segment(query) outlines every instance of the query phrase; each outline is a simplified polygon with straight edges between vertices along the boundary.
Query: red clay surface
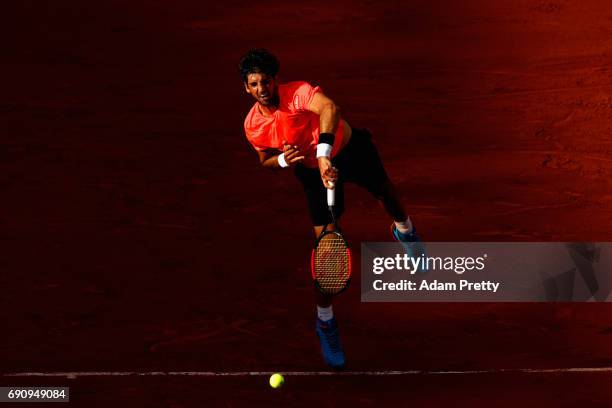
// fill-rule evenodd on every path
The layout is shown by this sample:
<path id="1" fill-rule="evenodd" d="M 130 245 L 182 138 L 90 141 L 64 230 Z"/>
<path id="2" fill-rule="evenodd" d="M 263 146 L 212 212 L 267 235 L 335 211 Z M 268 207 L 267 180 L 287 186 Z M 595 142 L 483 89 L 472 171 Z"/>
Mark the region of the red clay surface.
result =
<path id="1" fill-rule="evenodd" d="M 242 133 L 242 121 L 251 103 L 235 71 L 238 58 L 250 47 L 263 45 L 279 55 L 283 80 L 316 80 L 339 105 L 352 126 L 370 128 L 390 174 L 404 194 L 414 221 L 428 241 L 612 241 L 612 9 L 607 1 L 324 2 L 315 0 L 300 6 L 267 1 L 206 3 L 193 1 L 19 2 L 3 9 L 0 165 L 1 206 L 0 299 L 0 368 L 1 372 L 94 370 L 318 371 L 323 369 L 313 328 L 313 305 L 308 259 L 312 238 L 301 189 L 290 173 L 273 173 L 262 169 Z M 612 305 L 601 304 L 361 304 L 355 287 L 335 305 L 352 370 L 466 370 L 478 368 L 612 367 Z M 181 406 L 360 405 L 482 405 L 529 402 L 543 406 L 609 405 L 611 374 L 536 375 L 499 374 L 478 376 L 374 378 L 327 377 L 289 378 L 286 388 L 274 395 L 263 378 L 91 378 L 71 380 L 0 379 L 1 384 L 70 384 L 74 406 Z M 356 249 L 362 241 L 390 241 L 387 218 L 366 192 L 349 187 L 343 228 Z"/>

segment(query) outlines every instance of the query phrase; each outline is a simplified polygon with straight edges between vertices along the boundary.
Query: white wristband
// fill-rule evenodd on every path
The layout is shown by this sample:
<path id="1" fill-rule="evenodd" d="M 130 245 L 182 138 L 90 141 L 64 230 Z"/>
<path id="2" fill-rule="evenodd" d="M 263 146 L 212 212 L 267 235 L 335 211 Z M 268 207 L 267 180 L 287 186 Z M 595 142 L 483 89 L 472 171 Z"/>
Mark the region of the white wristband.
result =
<path id="1" fill-rule="evenodd" d="M 278 163 L 281 166 L 279 167 L 285 168 L 289 166 L 289 165 L 286 161 L 284 155 L 284 153 L 282 153 L 277 157 Z"/>
<path id="2" fill-rule="evenodd" d="M 316 156 L 317 158 L 322 157 L 330 157 L 332 150 L 332 145 L 325 143 L 318 143 L 317 146 Z"/>

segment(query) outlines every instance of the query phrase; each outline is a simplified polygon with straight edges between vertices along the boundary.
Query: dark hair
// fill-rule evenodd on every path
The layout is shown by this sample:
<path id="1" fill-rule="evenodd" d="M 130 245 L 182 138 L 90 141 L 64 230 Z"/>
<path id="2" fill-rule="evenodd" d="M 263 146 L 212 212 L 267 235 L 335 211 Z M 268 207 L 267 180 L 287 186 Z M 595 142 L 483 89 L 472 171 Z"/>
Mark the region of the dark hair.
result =
<path id="1" fill-rule="evenodd" d="M 259 49 L 251 49 L 240 59 L 239 66 L 240 74 L 244 82 L 247 82 L 248 75 L 252 73 L 263 73 L 275 78 L 280 68 L 280 63 L 276 57 L 266 49 L 261 48 Z"/>

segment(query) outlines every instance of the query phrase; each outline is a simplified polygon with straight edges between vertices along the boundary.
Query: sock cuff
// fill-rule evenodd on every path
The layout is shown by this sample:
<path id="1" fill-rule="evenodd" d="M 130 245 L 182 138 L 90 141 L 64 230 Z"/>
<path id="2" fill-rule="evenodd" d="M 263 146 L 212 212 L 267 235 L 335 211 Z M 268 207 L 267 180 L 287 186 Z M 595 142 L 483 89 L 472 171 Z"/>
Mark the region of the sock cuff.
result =
<path id="1" fill-rule="evenodd" d="M 403 234 L 409 233 L 413 230 L 413 226 L 409 216 L 407 217 L 405 221 L 401 222 L 395 221 L 395 225 L 399 232 Z"/>
<path id="2" fill-rule="evenodd" d="M 328 321 L 332 319 L 334 315 L 333 314 L 333 310 L 331 305 L 327 307 L 321 307 L 317 305 L 317 316 L 320 320 L 324 321 Z"/>

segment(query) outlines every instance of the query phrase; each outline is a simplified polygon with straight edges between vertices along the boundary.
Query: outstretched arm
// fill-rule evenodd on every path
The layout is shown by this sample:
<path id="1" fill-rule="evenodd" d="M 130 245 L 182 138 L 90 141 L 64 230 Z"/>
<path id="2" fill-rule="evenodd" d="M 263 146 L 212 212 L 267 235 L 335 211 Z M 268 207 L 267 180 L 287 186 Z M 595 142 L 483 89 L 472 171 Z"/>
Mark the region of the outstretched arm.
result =
<path id="1" fill-rule="evenodd" d="M 308 109 L 320 116 L 320 133 L 335 134 L 340 118 L 340 109 L 333 101 L 322 93 L 318 92 L 314 96 Z M 319 169 L 323 183 L 326 188 L 332 188 L 338 177 L 337 170 L 333 167 L 329 156 L 322 156 L 318 158 Z"/>
<path id="2" fill-rule="evenodd" d="M 340 108 L 329 98 L 321 92 L 317 92 L 313 97 L 308 110 L 315 113 L 320 116 L 320 133 L 335 133 L 340 119 Z"/>

